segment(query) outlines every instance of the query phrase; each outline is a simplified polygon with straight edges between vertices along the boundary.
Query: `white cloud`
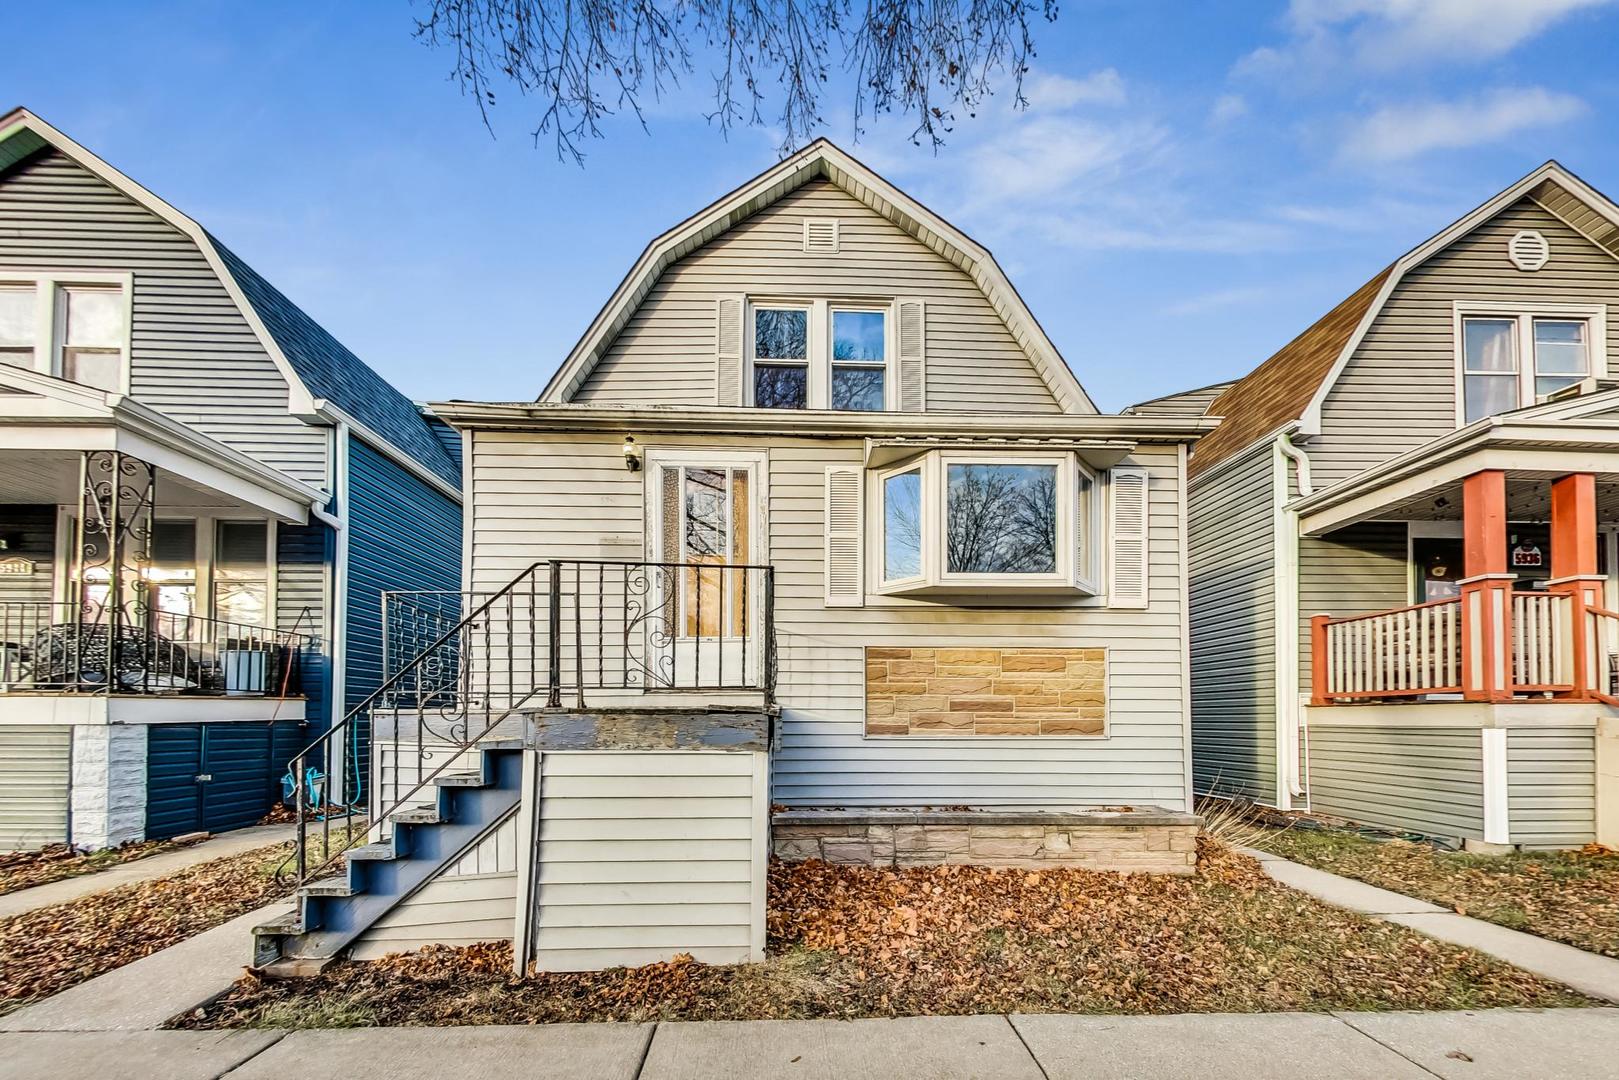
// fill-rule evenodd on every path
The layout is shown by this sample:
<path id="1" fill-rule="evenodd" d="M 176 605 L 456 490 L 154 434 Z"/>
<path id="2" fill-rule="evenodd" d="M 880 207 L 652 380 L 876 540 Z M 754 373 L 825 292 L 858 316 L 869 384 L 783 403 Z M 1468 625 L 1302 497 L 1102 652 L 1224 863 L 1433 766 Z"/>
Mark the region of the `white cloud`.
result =
<path id="1" fill-rule="evenodd" d="M 1210 123 L 1216 126 L 1224 126 L 1244 117 L 1250 111 L 1247 102 L 1240 94 L 1228 93 L 1217 98 L 1210 110 L 1209 119 Z"/>
<path id="2" fill-rule="evenodd" d="M 984 203 L 1073 192 L 1099 177 L 1113 178 L 1145 167 L 1168 143 L 1168 132 L 1150 120 L 1127 120 L 1102 124 L 1072 115 L 1028 116 L 1010 124 L 1009 130 L 972 145 L 964 154 L 969 199 Z"/>
<path id="3" fill-rule="evenodd" d="M 1115 69 L 1107 68 L 1078 79 L 1054 73 L 1039 72 L 1032 74 L 1024 81 L 1023 92 L 1031 110 L 1065 110 L 1084 104 L 1119 105 L 1127 101 L 1124 80 Z"/>
<path id="4" fill-rule="evenodd" d="M 1580 11 L 1610 4 L 1615 0 L 1292 0 L 1285 20 L 1290 39 L 1279 46 L 1260 47 L 1237 64 L 1239 74 L 1318 74 L 1347 60 L 1364 67 L 1387 69 L 1444 63 L 1476 63 L 1498 57 Z"/>
<path id="5" fill-rule="evenodd" d="M 1383 107 L 1352 127 L 1340 150 L 1340 159 L 1353 161 L 1388 162 L 1408 159 L 1433 150 L 1462 148 L 1493 142 L 1528 129 L 1564 123 L 1586 112 L 1585 102 L 1571 95 L 1533 87 L 1518 89 L 1499 89 L 1465 101 L 1413 103 Z"/>

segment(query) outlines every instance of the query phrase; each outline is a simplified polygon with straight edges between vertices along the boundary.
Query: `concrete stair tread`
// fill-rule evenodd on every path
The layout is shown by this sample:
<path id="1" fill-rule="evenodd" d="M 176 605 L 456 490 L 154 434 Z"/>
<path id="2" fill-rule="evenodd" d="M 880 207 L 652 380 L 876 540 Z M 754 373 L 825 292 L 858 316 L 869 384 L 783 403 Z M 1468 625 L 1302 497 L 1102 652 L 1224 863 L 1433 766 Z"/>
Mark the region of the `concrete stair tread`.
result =
<path id="1" fill-rule="evenodd" d="M 438 824 L 446 820 L 435 808 L 409 808 L 395 811 L 387 815 L 390 822 L 397 824 Z"/>
<path id="2" fill-rule="evenodd" d="M 345 853 L 345 858 L 351 861 L 391 861 L 397 859 L 399 855 L 392 842 L 385 841 L 368 844 L 353 848 Z"/>
<path id="3" fill-rule="evenodd" d="M 299 890 L 303 896 L 319 896 L 344 897 L 356 894 L 356 890 L 344 879 L 339 878 L 328 881 L 319 882 L 305 886 Z"/>
<path id="4" fill-rule="evenodd" d="M 439 787 L 460 788 L 481 788 L 491 785 L 482 775 L 452 775 L 450 776 L 442 776 L 434 780 L 433 784 Z"/>
<path id="5" fill-rule="evenodd" d="M 265 923 L 254 926 L 251 931 L 255 936 L 294 935 L 303 932 L 303 922 L 300 914 L 296 910 L 280 916 Z"/>

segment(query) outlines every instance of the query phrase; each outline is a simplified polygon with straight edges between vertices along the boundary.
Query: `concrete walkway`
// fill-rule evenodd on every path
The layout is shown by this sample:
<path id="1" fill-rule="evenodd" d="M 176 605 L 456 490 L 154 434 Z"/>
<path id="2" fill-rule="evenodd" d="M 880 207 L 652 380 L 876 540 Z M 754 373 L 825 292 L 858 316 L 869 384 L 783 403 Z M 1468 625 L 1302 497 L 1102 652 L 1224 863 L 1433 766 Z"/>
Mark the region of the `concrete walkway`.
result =
<path id="1" fill-rule="evenodd" d="M 688 1080 L 694 1078 L 841 1080 L 1053 1080 L 1197 1078 L 1201 1080 L 1519 1080 L 1591 1080 L 1612 1077 L 1619 1044 L 1619 1010 L 1139 1016 L 1000 1015 L 886 1020 L 564 1025 L 521 1027 L 396 1028 L 279 1032 L 197 1032 L 175 1031 L 0 1034 L 0 1079 L 141 1080 L 156 1076 L 185 1080 L 277 1080 L 308 1075 L 405 1080 L 463 1077 L 485 1080 Z"/>
<path id="2" fill-rule="evenodd" d="M 157 879 L 194 865 L 292 839 L 295 826 L 289 824 L 252 827 L 220 834 L 200 843 L 140 859 L 105 870 L 35 886 L 0 896 L 0 920 L 34 909 L 64 903 L 84 896 L 107 891 L 129 884 Z"/>
<path id="3" fill-rule="evenodd" d="M 1619 960 L 1459 914 L 1449 909 L 1293 862 L 1259 850 L 1243 849 L 1245 853 L 1259 860 L 1273 879 L 1330 904 L 1403 925 L 1445 942 L 1474 949 L 1535 974 L 1563 984 L 1597 999 L 1619 1003 Z M 1619 1059 L 1619 1043 L 1613 1051 Z"/>

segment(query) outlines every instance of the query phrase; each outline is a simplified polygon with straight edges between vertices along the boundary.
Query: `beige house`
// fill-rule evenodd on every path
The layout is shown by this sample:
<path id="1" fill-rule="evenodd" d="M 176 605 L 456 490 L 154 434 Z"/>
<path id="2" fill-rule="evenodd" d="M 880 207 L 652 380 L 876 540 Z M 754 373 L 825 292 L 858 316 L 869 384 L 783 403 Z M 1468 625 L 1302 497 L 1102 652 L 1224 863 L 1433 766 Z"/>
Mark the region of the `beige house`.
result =
<path id="1" fill-rule="evenodd" d="M 1101 415 L 988 251 L 837 148 L 820 140 L 654 239 L 535 402 L 446 402 L 433 408 L 463 433 L 466 593 L 440 614 L 372 718 L 380 817 L 431 790 L 415 781 L 462 747 L 494 746 L 484 757 L 524 753 L 522 789 L 502 810 L 514 824 L 484 886 L 442 884 L 424 857 L 415 897 L 384 907 L 389 944 L 468 938 L 456 921 L 497 910 L 523 961 L 556 968 L 646 961 L 684 951 L 719 962 L 761 955 L 767 834 L 779 855 L 865 862 L 1070 865 L 1189 874 L 1194 859 L 1188 691 L 1185 475 L 1190 443 L 1214 424 L 1197 416 Z M 261 962 L 378 948 L 355 873 L 355 895 L 318 899 Z M 414 852 L 428 846 L 415 816 L 401 819 Z"/>
<path id="2" fill-rule="evenodd" d="M 1619 299 L 1619 206 L 1551 161 L 1396 260 L 1259 367 L 1211 399 L 1207 389 L 1135 407 L 1143 415 L 1198 407 L 1221 426 L 1197 446 L 1190 468 L 1193 718 L 1198 788 L 1486 847 L 1571 847 L 1619 840 L 1619 729 L 1615 729 L 1615 654 L 1619 647 L 1619 325 L 1609 314 Z"/>

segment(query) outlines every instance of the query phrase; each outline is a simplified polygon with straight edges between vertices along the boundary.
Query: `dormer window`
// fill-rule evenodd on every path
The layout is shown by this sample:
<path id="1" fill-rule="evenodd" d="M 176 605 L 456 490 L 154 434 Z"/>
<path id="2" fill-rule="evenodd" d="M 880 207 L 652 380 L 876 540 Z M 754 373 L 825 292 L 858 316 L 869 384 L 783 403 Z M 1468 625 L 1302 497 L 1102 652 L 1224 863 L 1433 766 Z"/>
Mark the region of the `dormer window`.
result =
<path id="1" fill-rule="evenodd" d="M 0 276 L 0 364 L 32 370 L 100 390 L 120 393 L 126 385 L 130 334 L 128 275 L 102 274 Z"/>
<path id="2" fill-rule="evenodd" d="M 749 303 L 749 325 L 752 404 L 760 408 L 880 411 L 890 408 L 891 379 L 888 369 L 891 354 L 889 304 L 839 301 L 775 302 L 760 299 Z"/>
<path id="3" fill-rule="evenodd" d="M 1465 424 L 1496 414 L 1534 405 L 1557 393 L 1600 376 L 1605 371 L 1604 314 L 1602 308 L 1578 308 L 1557 305 L 1525 311 L 1458 310 L 1458 421 Z"/>

